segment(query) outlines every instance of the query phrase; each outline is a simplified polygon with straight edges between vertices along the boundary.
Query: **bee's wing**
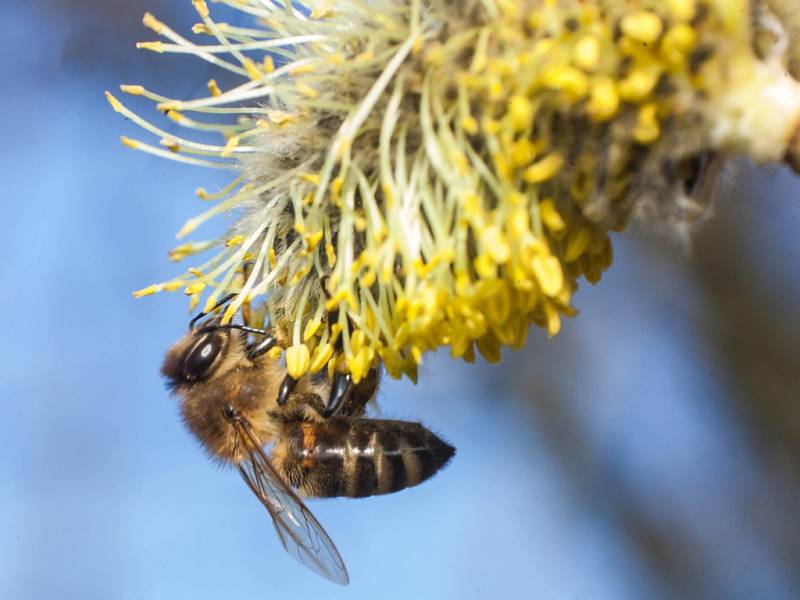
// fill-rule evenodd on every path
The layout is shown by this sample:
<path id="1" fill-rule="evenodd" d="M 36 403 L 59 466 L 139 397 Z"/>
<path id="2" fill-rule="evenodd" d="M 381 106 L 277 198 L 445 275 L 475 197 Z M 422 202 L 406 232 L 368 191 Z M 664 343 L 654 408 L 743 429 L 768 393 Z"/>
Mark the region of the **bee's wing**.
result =
<path id="1" fill-rule="evenodd" d="M 247 448 L 247 456 L 239 465 L 239 471 L 245 481 L 266 508 L 272 518 L 277 533 L 285 550 L 291 555 L 320 575 L 338 584 L 345 585 L 349 584 L 349 575 L 342 559 L 333 542 L 320 524 L 297 495 L 278 473 L 254 436 L 248 422 L 240 417 L 234 424 Z"/>

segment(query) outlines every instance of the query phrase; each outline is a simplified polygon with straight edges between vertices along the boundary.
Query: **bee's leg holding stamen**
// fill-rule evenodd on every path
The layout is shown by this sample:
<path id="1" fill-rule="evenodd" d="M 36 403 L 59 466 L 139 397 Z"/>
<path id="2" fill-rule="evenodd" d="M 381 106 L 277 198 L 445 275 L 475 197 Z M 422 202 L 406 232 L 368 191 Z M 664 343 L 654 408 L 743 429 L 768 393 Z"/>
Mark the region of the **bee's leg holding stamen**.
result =
<path id="1" fill-rule="evenodd" d="M 270 333 L 267 333 L 261 340 L 248 346 L 246 352 L 248 359 L 252 360 L 259 357 L 268 352 L 276 345 L 277 341 L 276 337 Z"/>
<path id="2" fill-rule="evenodd" d="M 286 375 L 281 384 L 278 396 L 278 406 L 284 406 L 287 401 L 289 396 L 299 381 L 290 375 Z"/>
<path id="3" fill-rule="evenodd" d="M 347 395 L 351 388 L 352 384 L 352 376 L 348 373 L 337 373 L 334 378 L 329 399 L 323 414 L 326 418 L 337 414 L 341 408 Z"/>

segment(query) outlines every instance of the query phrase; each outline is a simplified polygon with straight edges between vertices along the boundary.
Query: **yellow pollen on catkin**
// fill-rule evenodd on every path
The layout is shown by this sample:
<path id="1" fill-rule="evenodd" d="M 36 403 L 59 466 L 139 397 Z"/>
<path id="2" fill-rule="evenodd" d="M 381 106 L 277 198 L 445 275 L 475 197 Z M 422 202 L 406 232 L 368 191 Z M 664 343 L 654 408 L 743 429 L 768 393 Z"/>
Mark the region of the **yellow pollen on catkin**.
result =
<path id="1" fill-rule="evenodd" d="M 685 183 L 687 159 L 738 152 L 758 160 L 799 162 L 800 149 L 791 146 L 800 117 L 800 87 L 780 48 L 796 45 L 792 31 L 767 17 L 756 0 L 471 0 L 462 3 L 419 0 L 288 2 L 241 0 L 220 2 L 243 18 L 224 22 L 211 17 L 218 4 L 192 0 L 201 21 L 185 36 L 148 14 L 143 23 L 159 37 L 138 47 L 161 54 L 188 55 L 217 71 L 176 89 L 202 90 L 188 98 L 170 98 L 137 85 L 121 85 L 122 92 L 151 102 L 165 115 L 134 111 L 108 93 L 111 108 L 147 133 L 148 139 L 120 138 L 126 147 L 186 164 L 232 171 L 231 183 L 218 191 L 196 190 L 204 209 L 181 227 L 179 238 L 230 220 L 216 239 L 180 243 L 169 252 L 170 261 L 197 261 L 166 281 L 137 290 L 136 297 L 183 289 L 191 307 L 210 309 L 233 293 L 222 311 L 225 320 L 245 318 L 277 333 L 287 346 L 269 351 L 294 378 L 317 372 L 349 373 L 357 383 L 382 363 L 390 376 L 415 378 L 426 353 L 445 346 L 455 358 L 501 360 L 503 347 L 522 348 L 532 324 L 551 337 L 576 313 L 572 298 L 583 282 L 596 283 L 612 263 L 611 232 L 621 231 L 639 214 L 687 227 Z M 758 42 L 766 26 L 777 35 L 774 52 L 765 52 Z"/>

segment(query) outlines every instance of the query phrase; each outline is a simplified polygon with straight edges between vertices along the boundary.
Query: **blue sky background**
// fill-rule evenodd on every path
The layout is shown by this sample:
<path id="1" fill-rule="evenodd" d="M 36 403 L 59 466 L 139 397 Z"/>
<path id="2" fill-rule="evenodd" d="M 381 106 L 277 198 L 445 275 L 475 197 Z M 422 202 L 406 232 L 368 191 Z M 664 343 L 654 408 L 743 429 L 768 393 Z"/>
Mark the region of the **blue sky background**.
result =
<path id="1" fill-rule="evenodd" d="M 379 404 L 385 416 L 421 421 L 459 448 L 452 466 L 424 486 L 383 498 L 309 502 L 347 561 L 353 584 L 341 589 L 316 577 L 283 553 L 264 511 L 235 474 L 212 467 L 186 432 L 157 372 L 164 352 L 186 329 L 186 298 L 171 294 L 133 301 L 130 291 L 176 273 L 165 257 L 182 222 L 200 208 L 192 190 L 221 186 L 225 176 L 131 152 L 118 143 L 119 134 L 141 135 L 106 104 L 102 91 L 133 82 L 170 94 L 191 96 L 213 75 L 187 58 L 161 57 L 134 50 L 134 41 L 153 37 L 139 22 L 147 9 L 184 31 L 195 21 L 190 2 L 40 1 L 9 5 L 0 24 L 0 126 L 7 141 L 0 146 L 0 279 L 3 283 L 0 361 L 3 449 L 0 455 L 0 597 L 9 599 L 348 598 L 791 598 L 800 596 L 799 374 L 800 328 L 800 180 L 784 171 L 745 171 L 718 205 L 716 220 L 699 236 L 692 255 L 628 235 L 617 238 L 615 265 L 598 287 L 585 289 L 576 297 L 581 313 L 552 341 L 536 330 L 526 351 L 508 355 L 501 366 L 467 366 L 437 354 L 426 361 L 420 384 L 386 381 Z"/>

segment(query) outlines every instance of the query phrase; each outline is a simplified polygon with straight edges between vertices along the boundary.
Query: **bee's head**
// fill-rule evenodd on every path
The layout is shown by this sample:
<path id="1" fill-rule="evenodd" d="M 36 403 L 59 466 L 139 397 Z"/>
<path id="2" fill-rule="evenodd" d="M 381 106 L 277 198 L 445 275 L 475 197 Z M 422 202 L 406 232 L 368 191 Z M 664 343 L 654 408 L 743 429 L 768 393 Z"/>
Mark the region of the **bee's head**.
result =
<path id="1" fill-rule="evenodd" d="M 167 378 L 168 385 L 173 389 L 184 384 L 192 384 L 206 380 L 217 372 L 221 364 L 232 337 L 229 330 L 219 327 L 217 323 L 213 322 L 193 330 L 178 342 L 168 351 L 161 369 L 162 374 Z"/>

